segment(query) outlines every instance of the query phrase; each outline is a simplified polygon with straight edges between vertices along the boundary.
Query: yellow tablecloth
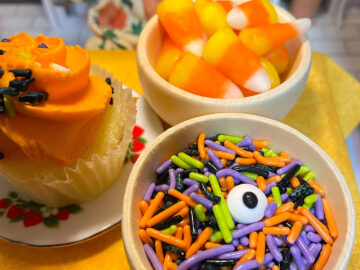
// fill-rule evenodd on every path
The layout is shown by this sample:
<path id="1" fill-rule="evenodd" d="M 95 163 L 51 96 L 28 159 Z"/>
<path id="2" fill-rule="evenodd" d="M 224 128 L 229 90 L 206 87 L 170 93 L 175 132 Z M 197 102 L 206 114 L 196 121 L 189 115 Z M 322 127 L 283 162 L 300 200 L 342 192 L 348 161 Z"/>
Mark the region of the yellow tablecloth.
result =
<path id="1" fill-rule="evenodd" d="M 354 201 L 358 223 L 356 237 L 358 244 L 360 237 L 360 201 L 354 176 L 352 170 L 344 139 L 358 123 L 360 119 L 360 84 L 325 55 L 318 53 L 314 53 L 312 66 L 306 87 L 297 104 L 283 121 L 289 125 L 297 129 L 308 136 L 318 144 L 331 156 L 342 172 L 348 182 Z M 124 250 L 121 234 L 121 225 L 96 238 L 73 246 L 54 248 L 34 248 L 19 245 L 0 240 L 0 270 L 26 269 L 30 270 L 37 269 L 100 269 L 105 270 L 122 269 L 129 269 Z M 126 85 L 142 93 L 141 86 L 137 75 L 136 56 L 134 51 L 91 51 L 90 55 L 93 64 L 97 64 L 105 68 Z M 356 243 L 347 269 L 360 269 L 360 246 Z"/>

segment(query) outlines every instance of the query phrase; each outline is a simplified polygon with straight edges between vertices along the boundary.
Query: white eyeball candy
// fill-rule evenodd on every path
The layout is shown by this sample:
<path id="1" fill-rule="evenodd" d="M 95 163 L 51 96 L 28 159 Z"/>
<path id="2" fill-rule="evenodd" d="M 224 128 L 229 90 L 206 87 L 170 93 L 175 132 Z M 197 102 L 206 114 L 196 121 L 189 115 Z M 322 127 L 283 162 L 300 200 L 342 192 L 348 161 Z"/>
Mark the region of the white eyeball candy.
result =
<path id="1" fill-rule="evenodd" d="M 240 223 L 247 224 L 253 223 L 261 220 L 264 216 L 264 212 L 267 205 L 267 199 L 265 195 L 261 190 L 254 186 L 249 184 L 242 184 L 232 188 L 227 197 L 227 204 L 232 217 L 236 221 Z"/>

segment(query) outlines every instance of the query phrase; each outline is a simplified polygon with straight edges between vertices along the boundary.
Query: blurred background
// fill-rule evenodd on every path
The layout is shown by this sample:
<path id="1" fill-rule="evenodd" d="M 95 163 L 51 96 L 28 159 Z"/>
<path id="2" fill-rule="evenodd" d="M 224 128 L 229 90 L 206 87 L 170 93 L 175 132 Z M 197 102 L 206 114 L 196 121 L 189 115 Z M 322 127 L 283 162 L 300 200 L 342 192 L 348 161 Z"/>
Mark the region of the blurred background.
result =
<path id="1" fill-rule="evenodd" d="M 0 0 L 0 38 L 8 37 L 19 32 L 25 32 L 34 36 L 39 34 L 62 37 L 68 45 L 79 45 L 91 49 L 135 49 L 138 35 L 148 19 L 155 11 L 159 0 Z M 308 34 L 311 41 L 313 51 L 319 51 L 329 56 L 358 80 L 360 80 L 360 0 L 273 0 L 271 1 L 292 12 L 296 18 L 307 17 L 312 18 L 313 25 Z M 360 188 L 360 124 L 346 140 L 358 186 Z M 126 40 L 121 38 L 125 32 L 127 36 Z"/>

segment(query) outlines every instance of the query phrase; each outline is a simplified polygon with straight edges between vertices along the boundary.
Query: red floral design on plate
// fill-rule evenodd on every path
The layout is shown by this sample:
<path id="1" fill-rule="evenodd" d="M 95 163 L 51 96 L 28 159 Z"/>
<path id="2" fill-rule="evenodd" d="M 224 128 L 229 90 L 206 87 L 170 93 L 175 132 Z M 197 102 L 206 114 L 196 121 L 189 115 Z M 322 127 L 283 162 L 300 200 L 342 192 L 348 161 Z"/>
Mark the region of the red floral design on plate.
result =
<path id="1" fill-rule="evenodd" d="M 145 147 L 145 145 L 147 142 L 147 140 L 145 138 L 141 137 L 144 133 L 144 129 L 141 127 L 137 125 L 136 124 L 133 130 L 133 135 L 131 143 L 129 144 L 129 148 L 127 156 L 125 162 L 126 163 L 129 161 L 135 163 L 139 156 L 141 152 Z"/>

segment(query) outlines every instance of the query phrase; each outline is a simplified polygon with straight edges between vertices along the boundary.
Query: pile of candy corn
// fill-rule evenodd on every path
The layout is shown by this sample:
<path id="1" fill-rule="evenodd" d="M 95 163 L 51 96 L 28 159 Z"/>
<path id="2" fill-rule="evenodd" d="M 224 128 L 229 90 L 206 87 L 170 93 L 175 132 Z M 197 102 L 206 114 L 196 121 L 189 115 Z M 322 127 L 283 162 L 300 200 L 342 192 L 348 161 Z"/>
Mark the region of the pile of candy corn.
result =
<path id="1" fill-rule="evenodd" d="M 163 0 L 158 7 L 157 12 L 159 20 L 165 31 L 163 45 L 155 67 L 158 74 L 173 85 L 184 90 L 197 95 L 214 98 L 238 98 L 249 96 L 268 91 L 280 84 L 280 76 L 286 72 L 289 62 L 289 54 L 285 42 L 306 33 L 311 24 L 310 19 L 301 19 L 286 23 L 279 23 L 278 14 L 269 0 L 183 0 L 179 1 L 171 0 Z"/>

